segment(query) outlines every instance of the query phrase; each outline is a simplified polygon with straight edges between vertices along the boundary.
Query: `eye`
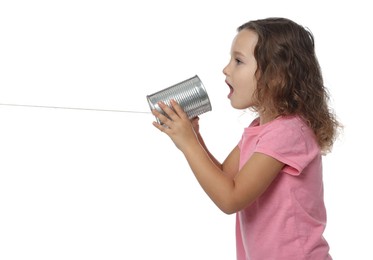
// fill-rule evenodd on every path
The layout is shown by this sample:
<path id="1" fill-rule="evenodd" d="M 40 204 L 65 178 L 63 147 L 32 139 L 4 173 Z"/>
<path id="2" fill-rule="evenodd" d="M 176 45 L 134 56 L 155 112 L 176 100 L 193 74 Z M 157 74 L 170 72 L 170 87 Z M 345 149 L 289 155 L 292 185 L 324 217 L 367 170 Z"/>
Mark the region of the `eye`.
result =
<path id="1" fill-rule="evenodd" d="M 235 57 L 235 61 L 237 65 L 241 64 L 242 62 L 240 59 L 236 58 Z"/>

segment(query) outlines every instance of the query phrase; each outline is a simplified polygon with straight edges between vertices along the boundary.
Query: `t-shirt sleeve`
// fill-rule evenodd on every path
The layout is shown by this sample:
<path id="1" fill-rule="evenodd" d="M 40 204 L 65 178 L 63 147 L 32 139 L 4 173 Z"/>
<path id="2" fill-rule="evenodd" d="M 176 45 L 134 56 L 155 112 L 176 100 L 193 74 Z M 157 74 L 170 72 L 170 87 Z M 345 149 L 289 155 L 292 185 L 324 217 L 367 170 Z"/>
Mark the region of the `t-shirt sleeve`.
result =
<path id="1" fill-rule="evenodd" d="M 255 152 L 263 153 L 276 159 L 285 164 L 283 171 L 292 175 L 298 176 L 303 170 L 320 152 L 320 151 L 312 131 L 299 120 L 292 119 L 294 120 L 279 120 L 275 123 L 271 124 L 260 133 L 256 147 Z"/>

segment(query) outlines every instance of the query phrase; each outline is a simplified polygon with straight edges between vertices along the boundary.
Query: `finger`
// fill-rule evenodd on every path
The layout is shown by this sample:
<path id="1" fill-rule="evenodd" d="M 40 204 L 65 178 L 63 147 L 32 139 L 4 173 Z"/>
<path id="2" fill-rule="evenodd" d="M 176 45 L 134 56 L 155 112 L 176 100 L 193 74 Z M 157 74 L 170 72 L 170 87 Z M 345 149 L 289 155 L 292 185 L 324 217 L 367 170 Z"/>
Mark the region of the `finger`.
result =
<path id="1" fill-rule="evenodd" d="M 171 120 L 175 120 L 179 117 L 178 116 L 172 108 L 171 108 L 163 102 L 159 102 L 158 104 L 159 106 Z"/>
<path id="2" fill-rule="evenodd" d="M 153 127 L 154 126 L 162 132 L 164 132 L 168 129 L 167 126 L 159 124 L 159 123 L 154 121 L 153 123 Z"/>
<path id="3" fill-rule="evenodd" d="M 169 118 L 161 113 L 156 109 L 153 109 L 152 112 L 153 115 L 158 118 L 162 125 L 163 124 L 168 124 L 172 122 Z"/>
<path id="4" fill-rule="evenodd" d="M 192 117 L 191 121 L 193 128 L 197 134 L 198 132 L 199 134 L 199 118 L 198 116 L 193 118 Z"/>
<path id="5" fill-rule="evenodd" d="M 197 123 L 197 125 L 199 121 L 199 117 L 197 116 L 195 117 L 194 117 L 191 119 L 192 123 Z"/>
<path id="6" fill-rule="evenodd" d="M 181 106 L 173 99 L 171 100 L 171 104 L 173 108 L 179 117 L 183 119 L 189 119 L 187 115 Z"/>

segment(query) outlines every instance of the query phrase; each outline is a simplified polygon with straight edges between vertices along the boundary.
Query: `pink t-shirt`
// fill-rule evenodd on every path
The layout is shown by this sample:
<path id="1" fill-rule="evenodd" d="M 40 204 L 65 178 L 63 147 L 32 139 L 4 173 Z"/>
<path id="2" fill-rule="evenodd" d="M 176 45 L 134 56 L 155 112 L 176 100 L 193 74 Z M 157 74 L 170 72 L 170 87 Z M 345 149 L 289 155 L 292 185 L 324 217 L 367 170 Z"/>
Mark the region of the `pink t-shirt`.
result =
<path id="1" fill-rule="evenodd" d="M 323 197 L 322 162 L 320 150 L 312 131 L 299 117 L 280 117 L 266 124 L 259 125 L 258 120 L 254 120 L 249 127 L 245 129 L 239 144 L 240 152 L 240 170 L 254 152 L 266 154 L 284 163 L 284 167 L 270 186 L 259 198 L 246 208 L 237 213 L 236 220 L 237 260 L 323 260 L 330 259 L 328 242 L 323 238 L 326 221 L 326 212 Z"/>

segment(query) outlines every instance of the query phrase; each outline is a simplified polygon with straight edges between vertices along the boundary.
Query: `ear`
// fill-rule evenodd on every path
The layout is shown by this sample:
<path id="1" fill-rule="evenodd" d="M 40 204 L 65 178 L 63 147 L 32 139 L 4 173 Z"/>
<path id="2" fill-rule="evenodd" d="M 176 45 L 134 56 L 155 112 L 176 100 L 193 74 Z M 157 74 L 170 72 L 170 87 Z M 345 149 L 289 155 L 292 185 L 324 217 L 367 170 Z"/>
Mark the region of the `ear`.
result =
<path id="1" fill-rule="evenodd" d="M 255 73 L 255 77 L 257 81 L 258 83 L 260 79 L 261 79 L 262 75 L 262 73 L 260 69 L 258 67 Z"/>

